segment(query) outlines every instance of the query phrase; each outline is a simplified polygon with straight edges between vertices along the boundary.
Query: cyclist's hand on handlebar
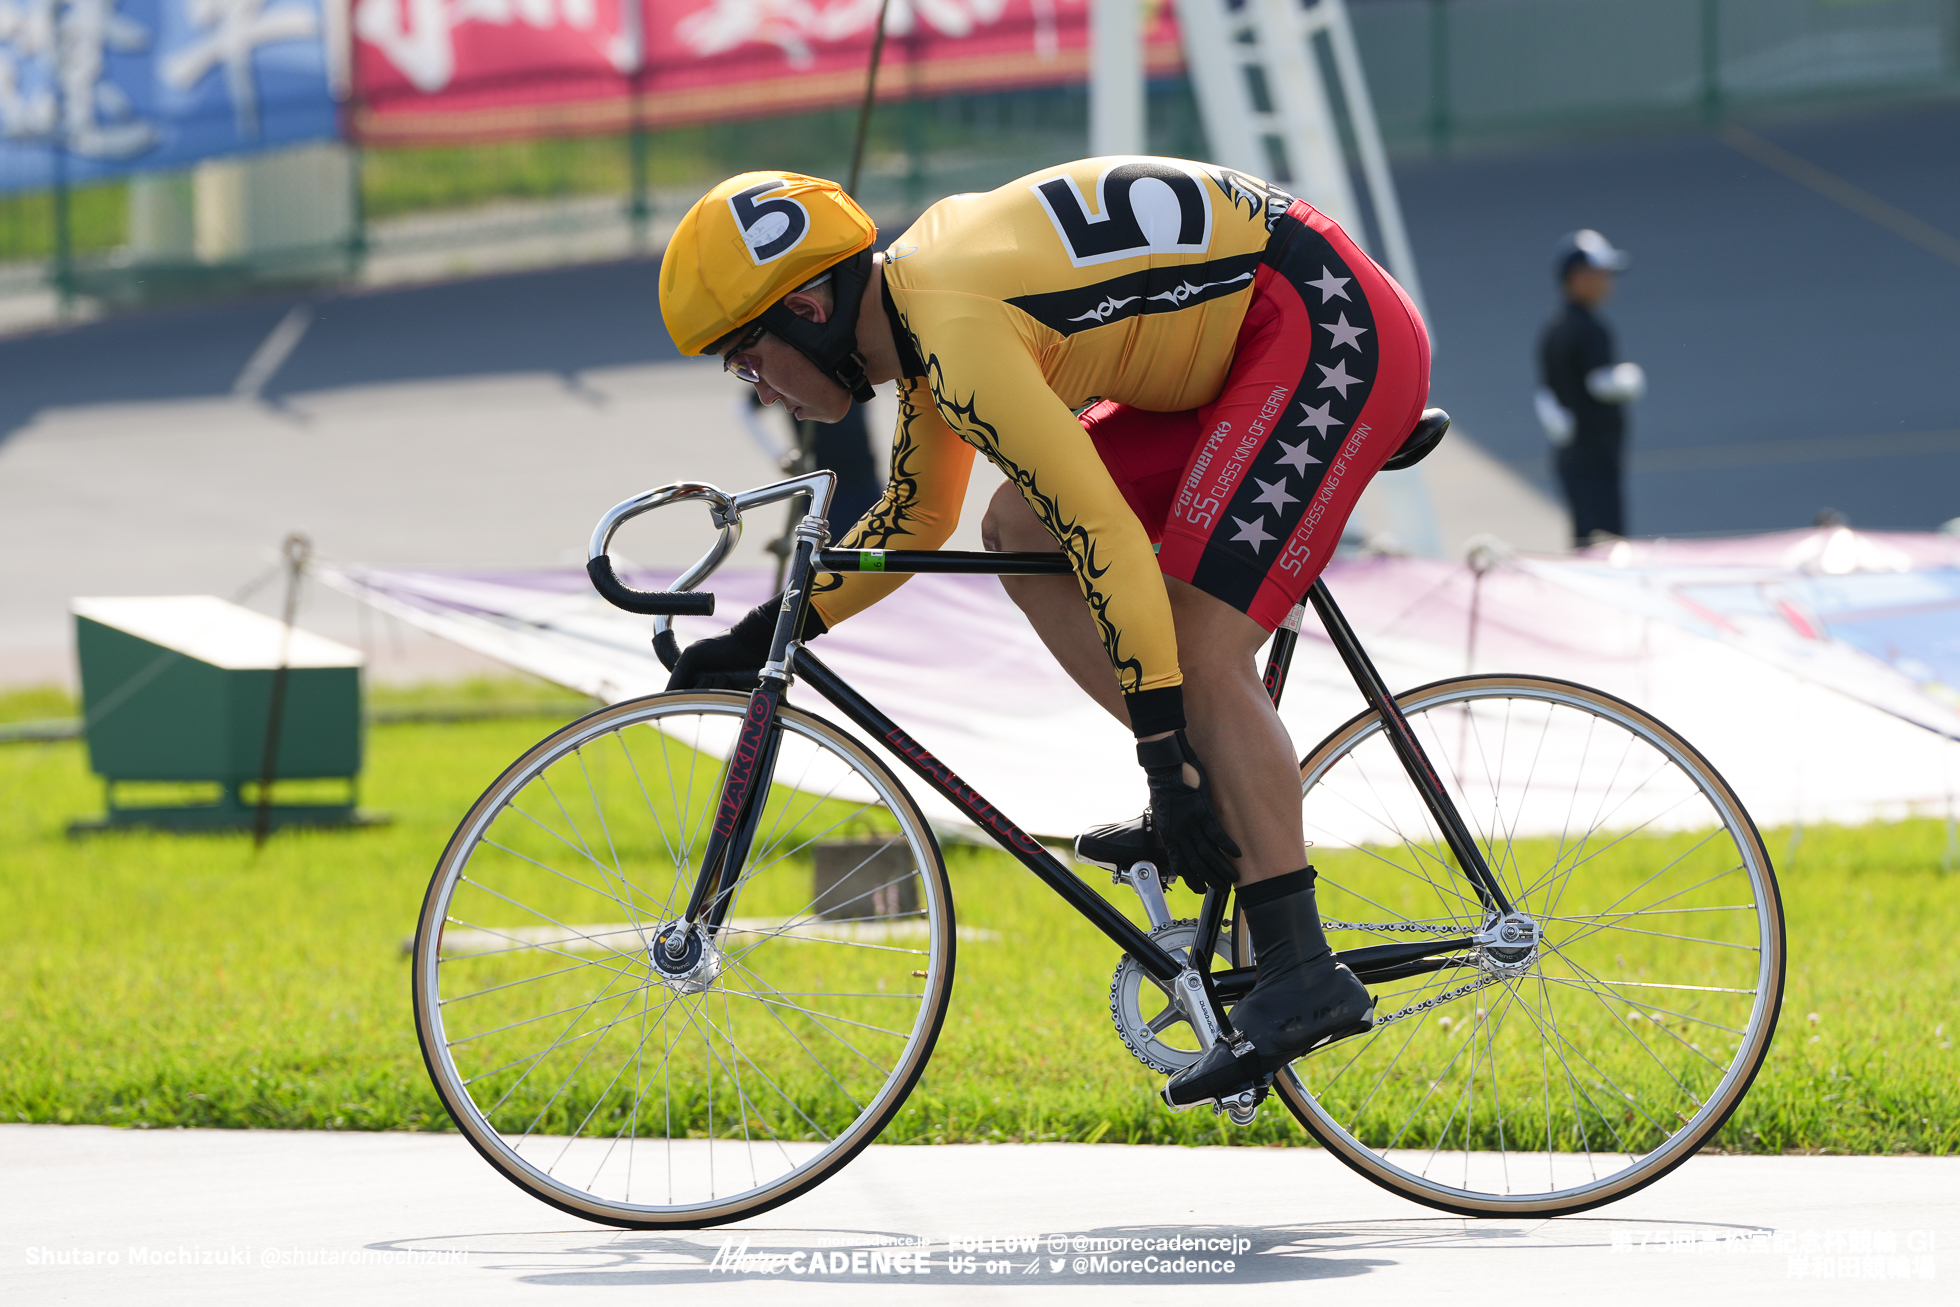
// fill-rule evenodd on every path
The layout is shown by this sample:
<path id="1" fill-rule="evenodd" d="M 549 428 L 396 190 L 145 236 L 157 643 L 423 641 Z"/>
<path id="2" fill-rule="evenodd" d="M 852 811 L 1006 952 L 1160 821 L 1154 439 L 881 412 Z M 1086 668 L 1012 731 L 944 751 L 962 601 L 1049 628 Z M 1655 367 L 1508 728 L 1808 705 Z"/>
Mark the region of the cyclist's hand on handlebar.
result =
<path id="1" fill-rule="evenodd" d="M 1238 872 L 1229 859 L 1242 856 L 1238 846 L 1225 831 L 1210 800 L 1204 769 L 1181 729 L 1163 739 L 1138 742 L 1137 753 L 1148 780 L 1152 829 L 1166 851 L 1169 870 L 1194 887 L 1228 889 L 1237 883 Z M 1183 772 L 1187 763 L 1196 771 L 1200 782 L 1194 787 L 1186 783 Z"/>
<path id="2" fill-rule="evenodd" d="M 761 668 L 767 661 L 781 602 L 780 595 L 752 609 L 727 632 L 692 643 L 681 652 L 666 688 L 670 690 L 729 690 L 747 692 L 757 688 Z M 807 610 L 803 628 L 804 639 L 823 633 L 828 627 L 813 609 Z"/>
<path id="3" fill-rule="evenodd" d="M 780 600 L 771 600 L 753 609 L 725 633 L 691 643 L 680 653 L 667 686 L 667 690 L 712 689 L 751 691 L 758 687 L 760 670 L 767 661 Z"/>
<path id="4" fill-rule="evenodd" d="M 668 690 L 690 690 L 713 689 L 751 691 L 758 685 L 760 669 L 768 658 L 767 645 L 757 649 L 750 645 L 732 629 L 724 634 L 693 642 L 682 651 L 667 685 Z"/>

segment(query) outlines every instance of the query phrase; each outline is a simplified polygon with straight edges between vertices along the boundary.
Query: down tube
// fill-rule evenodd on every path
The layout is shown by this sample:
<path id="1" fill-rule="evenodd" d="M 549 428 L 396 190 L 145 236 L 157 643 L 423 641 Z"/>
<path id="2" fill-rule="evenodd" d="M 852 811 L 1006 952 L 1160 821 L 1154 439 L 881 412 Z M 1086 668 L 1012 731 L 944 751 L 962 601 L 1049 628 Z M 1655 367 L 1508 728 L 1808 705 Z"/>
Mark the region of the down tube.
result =
<path id="1" fill-rule="evenodd" d="M 795 671 L 852 721 L 879 740 L 923 780 L 963 812 L 1160 981 L 1170 982 L 1183 968 L 1164 949 L 1060 863 L 1032 837 L 1015 825 L 903 730 L 804 648 L 796 651 Z"/>

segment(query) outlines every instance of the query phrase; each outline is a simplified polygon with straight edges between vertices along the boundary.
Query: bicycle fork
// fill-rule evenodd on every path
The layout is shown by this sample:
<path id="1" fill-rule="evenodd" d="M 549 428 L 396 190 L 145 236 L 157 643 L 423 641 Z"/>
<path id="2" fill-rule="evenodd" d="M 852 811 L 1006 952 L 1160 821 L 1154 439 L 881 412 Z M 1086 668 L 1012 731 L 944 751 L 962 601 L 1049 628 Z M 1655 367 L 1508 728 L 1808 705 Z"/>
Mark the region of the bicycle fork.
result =
<path id="1" fill-rule="evenodd" d="M 715 942 L 733 902 L 767 798 L 781 740 L 779 710 L 789 685 L 791 652 L 806 616 L 815 555 L 827 539 L 826 511 L 835 476 L 827 472 L 812 476 L 812 508 L 795 527 L 793 549 L 768 656 L 724 770 L 720 798 L 687 907 L 680 918 L 658 928 L 651 950 L 655 966 L 672 981 L 679 975 L 685 986 L 700 978 L 694 972 L 711 964 L 719 971 Z"/>

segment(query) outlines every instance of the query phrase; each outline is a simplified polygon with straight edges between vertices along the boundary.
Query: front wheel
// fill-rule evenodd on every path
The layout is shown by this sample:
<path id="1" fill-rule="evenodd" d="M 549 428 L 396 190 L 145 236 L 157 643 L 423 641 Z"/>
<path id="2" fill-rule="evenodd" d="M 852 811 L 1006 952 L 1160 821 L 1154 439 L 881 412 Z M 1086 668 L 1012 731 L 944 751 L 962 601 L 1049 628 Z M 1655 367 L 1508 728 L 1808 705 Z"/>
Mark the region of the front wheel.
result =
<path id="1" fill-rule="evenodd" d="M 1683 1163 L 1726 1121 L 1768 1053 L 1783 988 L 1785 935 L 1779 893 L 1765 848 L 1749 816 L 1714 768 L 1673 732 L 1630 704 L 1581 686 L 1543 678 L 1480 675 L 1433 683 L 1397 700 L 1505 892 L 1541 934 L 1521 948 L 1494 942 L 1452 950 L 1413 974 L 1374 980 L 1377 1028 L 1297 1062 L 1278 1078 L 1277 1093 L 1314 1136 L 1358 1173 L 1417 1202 L 1465 1215 L 1549 1215 L 1581 1211 L 1628 1195 Z M 1338 729 L 1302 762 L 1305 827 L 1319 873 L 1318 902 L 1330 942 L 1339 950 L 1469 937 L 1493 923 L 1461 873 L 1372 710 Z"/>
<path id="2" fill-rule="evenodd" d="M 947 876 L 931 828 L 886 767 L 835 726 L 786 705 L 780 709 L 781 741 L 750 851 L 720 930 L 691 940 L 683 965 L 653 956 L 664 927 L 683 916 L 716 815 L 725 764 L 749 703 L 746 696 L 682 691 L 614 705 L 556 731 L 519 759 L 479 799 L 449 841 L 427 892 L 414 947 L 414 1006 L 423 1056 L 445 1105 L 478 1152 L 519 1187 L 574 1215 L 627 1228 L 702 1227 L 765 1211 L 820 1183 L 873 1139 L 898 1111 L 929 1057 L 950 996 L 956 935 Z"/>

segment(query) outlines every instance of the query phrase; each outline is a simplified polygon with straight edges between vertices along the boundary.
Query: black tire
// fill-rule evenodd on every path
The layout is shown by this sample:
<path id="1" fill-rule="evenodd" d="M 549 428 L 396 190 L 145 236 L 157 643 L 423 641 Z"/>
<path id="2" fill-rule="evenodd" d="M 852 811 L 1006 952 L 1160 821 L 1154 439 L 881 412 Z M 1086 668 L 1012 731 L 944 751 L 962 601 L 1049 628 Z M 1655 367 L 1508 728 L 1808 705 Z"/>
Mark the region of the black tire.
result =
<path id="1" fill-rule="evenodd" d="M 1275 1090 L 1309 1132 L 1353 1170 L 1406 1198 L 1464 1216 L 1546 1216 L 1579 1212 L 1630 1195 L 1685 1162 L 1734 1112 L 1768 1054 L 1783 991 L 1785 937 L 1779 890 L 1759 833 L 1727 784 L 1696 750 L 1646 713 L 1609 695 L 1558 680 L 1482 675 L 1435 682 L 1397 699 L 1515 907 L 1539 920 L 1544 937 L 1526 966 L 1480 951 L 1443 970 L 1375 983 L 1378 1027 L 1300 1060 L 1279 1077 Z M 1475 932 L 1487 923 L 1371 710 L 1340 727 L 1302 761 L 1303 802 L 1322 915 L 1336 950 Z"/>
<path id="2" fill-rule="evenodd" d="M 899 1111 L 932 1052 L 951 991 L 956 939 L 949 883 L 931 827 L 886 766 L 822 718 L 783 705 L 781 751 L 750 856 L 709 962 L 691 980 L 669 980 L 651 965 L 648 948 L 657 925 L 681 916 L 719 796 L 724 756 L 749 702 L 746 695 L 680 691 L 611 706 L 554 732 L 509 767 L 465 815 L 433 874 L 415 937 L 413 988 L 418 1039 L 435 1087 L 463 1134 L 505 1177 L 549 1204 L 586 1219 L 628 1228 L 700 1228 L 764 1212 L 815 1186 L 853 1158 Z M 818 908 L 811 865 L 826 840 L 853 881 Z"/>

